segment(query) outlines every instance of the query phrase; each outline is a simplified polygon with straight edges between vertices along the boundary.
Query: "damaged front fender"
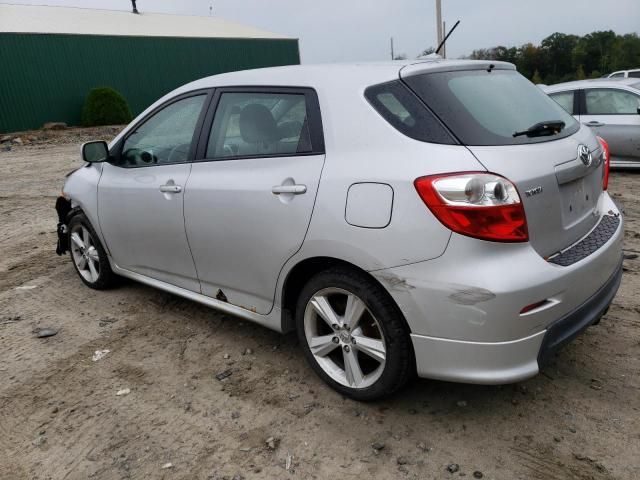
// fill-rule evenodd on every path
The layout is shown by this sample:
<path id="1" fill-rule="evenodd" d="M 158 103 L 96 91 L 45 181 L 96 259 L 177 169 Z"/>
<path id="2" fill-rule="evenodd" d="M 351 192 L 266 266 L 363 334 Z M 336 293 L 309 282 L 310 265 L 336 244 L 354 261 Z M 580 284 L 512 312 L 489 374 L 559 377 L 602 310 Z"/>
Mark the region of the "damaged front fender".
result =
<path id="1" fill-rule="evenodd" d="M 58 237 L 56 251 L 57 255 L 62 255 L 69 251 L 69 242 L 68 225 L 69 215 L 72 210 L 71 202 L 63 196 L 61 196 L 56 199 L 55 208 L 58 216 L 57 233 Z"/>

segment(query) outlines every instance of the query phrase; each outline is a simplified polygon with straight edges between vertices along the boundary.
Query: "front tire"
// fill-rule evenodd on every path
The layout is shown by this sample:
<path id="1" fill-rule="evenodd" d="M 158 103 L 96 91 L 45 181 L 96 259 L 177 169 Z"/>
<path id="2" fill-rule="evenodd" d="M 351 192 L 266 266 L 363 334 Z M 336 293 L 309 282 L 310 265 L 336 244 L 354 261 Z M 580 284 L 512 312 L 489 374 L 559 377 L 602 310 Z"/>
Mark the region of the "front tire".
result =
<path id="1" fill-rule="evenodd" d="M 340 393 L 356 400 L 367 401 L 378 399 L 396 392 L 410 380 L 414 373 L 415 363 L 408 329 L 399 309 L 383 288 L 364 273 L 344 268 L 335 268 L 316 274 L 304 287 L 299 297 L 296 310 L 296 321 L 298 336 L 305 355 L 312 368 L 323 380 Z"/>
<path id="2" fill-rule="evenodd" d="M 98 236 L 85 215 L 81 213 L 72 217 L 69 223 L 69 241 L 70 255 L 75 269 L 84 284 L 93 289 L 100 290 L 109 288 L 115 283 L 115 275 L 111 269 L 107 255 L 99 240 Z"/>

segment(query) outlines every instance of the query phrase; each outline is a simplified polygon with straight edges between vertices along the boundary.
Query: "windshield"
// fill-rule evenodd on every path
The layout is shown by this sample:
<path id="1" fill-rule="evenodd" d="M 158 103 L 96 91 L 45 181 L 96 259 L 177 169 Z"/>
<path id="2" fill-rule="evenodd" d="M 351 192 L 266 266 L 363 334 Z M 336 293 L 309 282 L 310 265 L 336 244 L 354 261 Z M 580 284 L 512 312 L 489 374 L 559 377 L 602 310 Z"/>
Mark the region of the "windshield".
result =
<path id="1" fill-rule="evenodd" d="M 514 70 L 481 70 L 442 72 L 406 77 L 405 81 L 459 139 L 465 145 L 511 145 L 546 142 L 569 136 L 579 130 L 579 123 L 553 100 L 538 88 Z M 556 124 L 564 123 L 564 127 L 553 132 L 536 130 L 537 126 L 552 122 Z M 513 135 L 528 130 L 533 130 L 530 135 Z"/>

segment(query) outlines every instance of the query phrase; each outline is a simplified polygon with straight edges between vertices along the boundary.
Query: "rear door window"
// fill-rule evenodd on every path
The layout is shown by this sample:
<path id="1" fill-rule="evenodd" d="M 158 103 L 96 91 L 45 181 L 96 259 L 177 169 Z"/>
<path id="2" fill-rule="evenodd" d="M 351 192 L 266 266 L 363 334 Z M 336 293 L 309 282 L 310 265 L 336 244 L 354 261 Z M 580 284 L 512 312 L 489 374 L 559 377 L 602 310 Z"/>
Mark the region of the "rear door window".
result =
<path id="1" fill-rule="evenodd" d="M 579 123 L 557 103 L 542 91 L 514 70 L 482 69 L 421 74 L 408 76 L 404 80 L 457 137 L 465 145 L 511 145 L 546 142 L 569 136 L 579 130 Z M 564 128 L 557 134 L 539 136 L 513 135 L 517 132 L 525 131 L 538 124 L 557 121 L 564 122 Z"/>
<path id="2" fill-rule="evenodd" d="M 563 92 L 553 93 L 549 95 L 552 99 L 558 103 L 564 110 L 571 114 L 577 114 L 573 111 L 574 101 L 574 91 Z"/>
<path id="3" fill-rule="evenodd" d="M 586 113 L 590 115 L 614 115 L 637 114 L 640 106 L 640 97 L 624 90 L 608 89 L 585 89 Z"/>
<path id="4" fill-rule="evenodd" d="M 217 159 L 280 156 L 312 153 L 313 149 L 308 118 L 306 97 L 304 93 L 287 93 L 230 92 L 221 94 L 216 111 L 206 153 L 208 159 Z"/>

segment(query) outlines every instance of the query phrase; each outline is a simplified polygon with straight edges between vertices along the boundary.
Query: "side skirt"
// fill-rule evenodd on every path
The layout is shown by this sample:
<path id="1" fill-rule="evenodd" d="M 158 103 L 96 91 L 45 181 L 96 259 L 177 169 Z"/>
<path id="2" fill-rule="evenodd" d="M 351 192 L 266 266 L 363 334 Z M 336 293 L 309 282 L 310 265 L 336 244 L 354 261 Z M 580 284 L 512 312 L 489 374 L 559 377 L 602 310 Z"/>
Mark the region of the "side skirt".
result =
<path id="1" fill-rule="evenodd" d="M 262 315 L 251 311 L 207 296 L 148 277 L 119 267 L 110 259 L 112 270 L 119 275 L 150 286 L 179 296 L 204 305 L 225 313 L 243 318 L 244 319 L 258 324 L 275 331 L 282 333 L 281 311 L 280 307 L 274 307 L 268 315 Z"/>

